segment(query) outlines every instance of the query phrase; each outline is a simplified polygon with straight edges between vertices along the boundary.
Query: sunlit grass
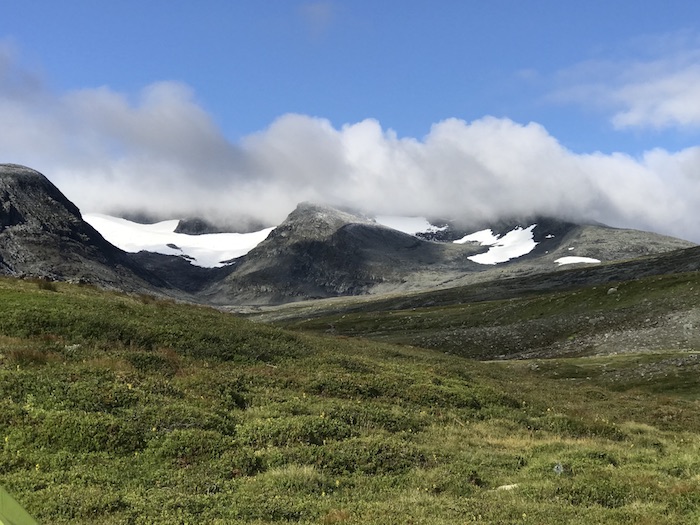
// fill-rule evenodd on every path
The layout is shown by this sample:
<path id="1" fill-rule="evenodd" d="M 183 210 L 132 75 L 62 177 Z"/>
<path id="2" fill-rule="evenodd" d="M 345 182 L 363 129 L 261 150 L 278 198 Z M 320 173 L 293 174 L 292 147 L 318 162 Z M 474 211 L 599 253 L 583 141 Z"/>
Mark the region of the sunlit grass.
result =
<path id="1" fill-rule="evenodd" d="M 700 412 L 696 395 L 664 376 L 639 382 L 638 368 L 663 363 L 680 353 L 481 363 L 442 353 L 369 341 L 320 337 L 252 324 L 214 310 L 60 284 L 52 292 L 26 282 L 0 279 L 0 470 L 2 482 L 43 524 L 276 523 L 421 524 L 497 523 L 694 523 L 700 516 Z"/>

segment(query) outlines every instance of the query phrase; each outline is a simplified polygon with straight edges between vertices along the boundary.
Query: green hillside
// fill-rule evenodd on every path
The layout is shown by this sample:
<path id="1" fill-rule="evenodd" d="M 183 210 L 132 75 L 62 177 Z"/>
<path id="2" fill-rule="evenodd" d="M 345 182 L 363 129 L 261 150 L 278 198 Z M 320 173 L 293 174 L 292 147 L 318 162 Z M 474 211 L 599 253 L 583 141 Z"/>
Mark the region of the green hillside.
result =
<path id="1" fill-rule="evenodd" d="M 2 279 L 0 287 L 0 483 L 43 524 L 314 523 L 383 524 L 524 523 L 691 523 L 700 519 L 700 421 L 697 353 L 670 345 L 653 351 L 592 355 L 587 351 L 564 358 L 480 362 L 460 356 L 459 345 L 438 344 L 457 321 L 477 327 L 479 318 L 496 324 L 526 327 L 542 316 L 582 316 L 584 300 L 628 329 L 643 321 L 642 306 L 621 288 L 617 296 L 584 291 L 549 297 L 534 296 L 465 305 L 455 304 L 396 311 L 341 313 L 305 324 L 324 333 L 316 335 L 256 324 L 212 309 L 70 285 Z M 677 292 L 698 285 L 690 274 L 663 291 L 665 281 L 650 282 L 645 292 L 664 313 L 692 309 L 694 295 L 675 310 Z M 576 329 L 563 338 L 589 337 Z M 467 348 L 480 348 L 474 339 Z M 493 343 L 484 336 L 482 347 Z"/>

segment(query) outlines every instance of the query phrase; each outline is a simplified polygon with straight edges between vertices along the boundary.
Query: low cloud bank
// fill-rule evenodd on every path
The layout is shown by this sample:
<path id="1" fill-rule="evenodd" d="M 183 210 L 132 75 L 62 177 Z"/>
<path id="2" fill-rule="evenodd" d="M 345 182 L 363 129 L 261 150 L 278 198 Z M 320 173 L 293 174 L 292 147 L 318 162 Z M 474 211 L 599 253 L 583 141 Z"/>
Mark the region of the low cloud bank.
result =
<path id="1" fill-rule="evenodd" d="M 6 45 L 0 48 L 0 160 L 25 164 L 43 172 L 85 212 L 146 212 L 162 217 L 197 215 L 219 222 L 250 215 L 268 224 L 277 224 L 301 201 L 308 200 L 355 208 L 374 214 L 448 216 L 475 222 L 506 216 L 546 215 L 656 231 L 700 242 L 697 220 L 700 197 L 700 146 L 674 152 L 653 149 L 637 159 L 624 154 L 576 154 L 564 148 L 540 124 L 519 124 L 508 119 L 487 117 L 472 122 L 450 119 L 435 124 L 424 138 L 401 138 L 372 119 L 336 128 L 327 120 L 296 114 L 282 115 L 267 128 L 234 144 L 229 142 L 186 85 L 172 82 L 153 83 L 134 99 L 105 87 L 71 92 L 58 96 L 47 90 L 41 80 L 21 68 Z"/>

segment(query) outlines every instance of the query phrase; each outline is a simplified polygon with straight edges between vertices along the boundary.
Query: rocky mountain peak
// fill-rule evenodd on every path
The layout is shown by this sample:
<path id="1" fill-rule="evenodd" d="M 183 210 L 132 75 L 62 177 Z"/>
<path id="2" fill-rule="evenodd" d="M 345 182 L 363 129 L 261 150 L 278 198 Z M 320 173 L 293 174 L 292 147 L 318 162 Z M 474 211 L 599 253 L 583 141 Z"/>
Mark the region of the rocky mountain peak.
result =
<path id="1" fill-rule="evenodd" d="M 159 279 L 151 276 L 129 260 L 126 254 L 109 243 L 91 226 L 83 221 L 79 209 L 54 186 L 44 175 L 32 169 L 14 164 L 0 164 L 0 274 L 47 278 L 57 280 L 74 280 L 127 289 L 145 289 L 150 286 L 143 278 L 162 284 Z"/>
<path id="2" fill-rule="evenodd" d="M 79 209 L 69 200 L 43 175 L 37 171 L 26 167 L 14 164 L 0 164 L 0 231 L 11 227 L 38 228 L 44 230 L 68 230 L 82 221 Z"/>
<path id="3" fill-rule="evenodd" d="M 306 239 L 313 240 L 323 240 L 334 234 L 340 228 L 348 224 L 375 224 L 370 220 L 363 216 L 339 210 L 331 207 L 304 201 L 272 232 L 270 239 L 278 237 L 287 238 L 291 236 L 302 236 Z"/>

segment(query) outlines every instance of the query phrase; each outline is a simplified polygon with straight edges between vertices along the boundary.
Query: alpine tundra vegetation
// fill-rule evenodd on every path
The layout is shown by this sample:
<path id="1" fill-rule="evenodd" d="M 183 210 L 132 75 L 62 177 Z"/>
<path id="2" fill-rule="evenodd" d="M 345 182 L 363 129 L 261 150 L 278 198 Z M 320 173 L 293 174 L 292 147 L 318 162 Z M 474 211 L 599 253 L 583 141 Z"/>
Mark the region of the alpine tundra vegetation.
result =
<path id="1" fill-rule="evenodd" d="M 293 310 L 307 321 L 285 317 L 293 331 L 253 322 L 210 308 L 83 285 L 7 278 L 0 280 L 0 412 L 2 435 L 0 470 L 4 486 L 42 523 L 372 523 L 689 523 L 700 518 L 700 427 L 697 330 L 700 308 L 698 270 L 618 283 L 617 293 L 608 294 L 609 287 L 587 286 L 567 291 L 511 293 L 509 298 L 457 304 L 458 298 L 474 297 L 475 290 L 452 290 L 446 295 L 399 297 L 380 303 L 295 304 Z M 546 353 L 536 336 L 550 322 L 565 339 L 545 343 L 567 351 Z M 516 349 L 523 357 L 529 347 L 537 355 L 516 360 L 492 360 Z M 443 334 L 467 327 L 463 348 Z M 481 328 L 481 346 L 472 336 Z M 654 331 L 659 337 L 634 337 Z M 523 340 L 514 342 L 516 327 Z"/>

